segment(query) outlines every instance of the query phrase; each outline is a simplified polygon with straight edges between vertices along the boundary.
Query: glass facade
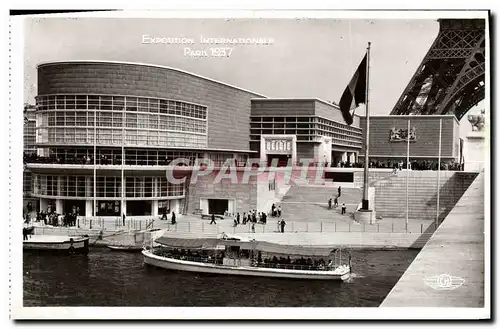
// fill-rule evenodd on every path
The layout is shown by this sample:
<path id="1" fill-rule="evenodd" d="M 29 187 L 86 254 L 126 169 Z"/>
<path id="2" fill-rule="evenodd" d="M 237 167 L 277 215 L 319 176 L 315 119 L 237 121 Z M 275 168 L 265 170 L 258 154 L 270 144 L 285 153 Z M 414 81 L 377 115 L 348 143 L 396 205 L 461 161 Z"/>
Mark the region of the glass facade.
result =
<path id="1" fill-rule="evenodd" d="M 77 145 L 82 144 L 93 145 L 95 137 L 98 145 L 122 145 L 124 139 L 125 146 L 154 146 L 177 147 L 207 148 L 207 108 L 200 105 L 171 100 L 123 96 L 95 95 L 50 95 L 37 97 L 37 144 L 66 144 Z"/>
<path id="2" fill-rule="evenodd" d="M 362 144 L 362 129 L 354 127 L 316 116 L 302 116 L 298 117 L 294 116 L 251 116 L 251 134 L 250 139 L 254 142 L 260 142 L 261 135 L 274 134 L 288 134 L 297 136 L 297 142 L 320 142 L 322 136 L 332 138 L 332 144 L 336 145 L 361 148 Z"/>
<path id="3" fill-rule="evenodd" d="M 35 195 L 42 197 L 77 197 L 82 199 L 86 198 L 88 199 L 93 198 L 93 176 L 79 176 L 49 175 L 33 174 L 33 190 Z M 165 177 L 159 176 L 140 176 L 138 177 L 125 177 L 125 199 L 144 198 L 163 198 L 167 197 L 180 198 L 185 196 L 184 184 L 170 184 Z M 97 176 L 96 181 L 97 197 L 102 198 L 121 199 L 121 176 Z"/>

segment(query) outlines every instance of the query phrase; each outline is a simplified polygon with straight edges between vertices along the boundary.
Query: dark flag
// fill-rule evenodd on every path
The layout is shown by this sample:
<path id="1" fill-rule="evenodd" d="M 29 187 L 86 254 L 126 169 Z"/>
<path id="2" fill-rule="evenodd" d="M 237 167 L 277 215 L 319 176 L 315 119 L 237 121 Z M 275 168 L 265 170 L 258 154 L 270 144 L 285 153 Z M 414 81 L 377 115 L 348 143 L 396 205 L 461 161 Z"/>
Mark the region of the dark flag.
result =
<path id="1" fill-rule="evenodd" d="M 364 56 L 364 57 L 347 87 L 345 89 L 340 100 L 339 106 L 344 119 L 347 125 L 351 125 L 353 122 L 353 118 L 354 110 L 358 107 L 360 103 L 365 103 L 366 99 L 366 77 L 367 55 Z"/>

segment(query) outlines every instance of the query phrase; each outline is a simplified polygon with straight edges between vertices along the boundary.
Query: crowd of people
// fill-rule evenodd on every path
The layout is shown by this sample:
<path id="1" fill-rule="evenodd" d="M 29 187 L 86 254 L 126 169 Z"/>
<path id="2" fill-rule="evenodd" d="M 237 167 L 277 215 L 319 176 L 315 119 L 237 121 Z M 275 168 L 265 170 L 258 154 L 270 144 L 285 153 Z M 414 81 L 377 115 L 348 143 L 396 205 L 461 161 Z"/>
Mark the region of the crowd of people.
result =
<path id="1" fill-rule="evenodd" d="M 251 229 L 254 234 L 255 232 L 255 224 L 261 224 L 266 225 L 268 216 L 269 215 L 274 218 L 280 218 L 278 221 L 278 231 L 284 233 L 284 229 L 286 222 L 281 218 L 282 214 L 282 210 L 281 205 L 277 206 L 273 203 L 271 207 L 271 211 L 268 213 L 256 211 L 254 208 L 240 215 L 241 213 L 231 214 L 226 210 L 223 216 L 233 218 L 233 226 L 236 227 L 239 225 L 246 225 L 247 223 L 251 224 Z M 216 224 L 215 214 L 212 214 L 210 224 Z"/>
<path id="2" fill-rule="evenodd" d="M 223 264 L 224 253 L 222 252 L 216 253 L 215 255 L 211 255 L 209 251 L 203 250 L 195 250 L 175 249 L 161 248 L 153 249 L 154 254 L 163 257 L 172 258 L 182 260 L 196 261 L 206 263 L 211 263 L 221 265 Z"/>
<path id="3" fill-rule="evenodd" d="M 23 153 L 23 159 L 24 163 L 68 164 L 75 164 L 92 165 L 94 160 L 92 155 L 83 155 L 79 156 L 75 154 L 73 156 L 61 157 L 55 156 L 45 157 L 39 156 L 35 153 Z M 370 162 L 370 168 L 391 169 L 406 169 L 406 160 L 399 161 L 393 160 L 374 160 Z M 414 160 L 409 163 L 412 170 L 437 170 L 438 165 L 438 161 L 434 160 Z M 166 158 L 164 159 L 153 159 L 149 160 L 143 159 L 135 159 L 130 163 L 136 165 L 168 165 L 173 159 Z M 121 165 L 121 157 L 103 155 L 99 155 L 96 160 L 96 165 Z M 325 163 L 325 167 L 352 168 L 364 168 L 364 163 L 360 162 L 351 162 L 342 161 L 334 163 Z M 453 161 L 441 161 L 441 170 L 459 171 L 463 171 L 463 164 Z M 245 163 L 237 163 L 237 166 L 241 166 Z M 253 168 L 259 164 L 252 164 Z M 125 160 L 127 165 L 129 160 Z M 185 164 L 179 163 L 180 166 Z"/>
<path id="4" fill-rule="evenodd" d="M 77 225 L 77 213 L 67 213 L 59 214 L 55 212 L 50 212 L 39 211 L 36 215 L 35 222 L 43 222 L 45 225 L 58 226 L 72 227 Z M 30 213 L 27 213 L 25 217 L 25 224 L 30 224 L 32 220 Z"/>
<path id="5" fill-rule="evenodd" d="M 323 258 L 314 259 L 308 258 L 306 259 L 302 257 L 300 258 L 291 259 L 290 256 L 277 258 L 277 256 L 262 258 L 262 254 L 260 251 L 256 253 L 251 253 L 242 257 L 249 257 L 251 261 L 252 266 L 256 266 L 280 268 L 288 268 L 292 269 L 299 266 L 303 269 L 316 270 L 325 270 L 333 267 L 334 265 L 333 260 L 326 260 Z M 183 260 L 215 264 L 222 265 L 226 252 L 222 251 L 214 254 L 206 250 L 196 250 L 168 248 L 161 247 L 153 249 L 154 254 L 158 256 Z"/>
<path id="6" fill-rule="evenodd" d="M 323 258 L 319 259 L 313 259 L 309 258 L 305 259 L 303 257 L 292 260 L 289 255 L 287 258 L 283 257 L 277 258 L 275 255 L 271 258 L 265 258 L 262 262 L 260 253 L 255 266 L 276 267 L 285 268 L 289 267 L 293 269 L 294 267 L 299 266 L 311 270 L 324 270 L 333 266 L 333 261 L 326 262 Z"/>
<path id="7" fill-rule="evenodd" d="M 373 160 L 375 161 L 370 161 L 370 168 L 389 169 L 406 169 L 407 165 L 406 161 L 396 161 L 386 160 L 382 161 L 378 160 Z M 414 160 L 410 162 L 410 169 L 422 171 L 427 170 L 438 170 L 438 161 L 422 160 Z M 453 161 L 442 161 L 440 165 L 440 170 L 459 171 L 463 171 L 463 164 Z M 352 163 L 348 163 L 344 161 L 340 161 L 331 167 L 348 168 L 364 168 L 364 163 L 358 162 Z"/>

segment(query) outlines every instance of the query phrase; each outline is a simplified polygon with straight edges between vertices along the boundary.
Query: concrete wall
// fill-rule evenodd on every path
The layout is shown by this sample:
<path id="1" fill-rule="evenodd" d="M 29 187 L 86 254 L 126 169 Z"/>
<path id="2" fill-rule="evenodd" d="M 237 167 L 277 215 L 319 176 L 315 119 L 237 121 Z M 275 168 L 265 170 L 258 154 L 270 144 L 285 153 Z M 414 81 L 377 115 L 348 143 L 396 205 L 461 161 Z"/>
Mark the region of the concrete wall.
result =
<path id="1" fill-rule="evenodd" d="M 405 158 L 407 155 L 407 142 L 392 142 L 389 140 L 391 128 L 402 129 L 407 129 L 409 118 L 411 127 L 416 127 L 417 142 L 410 142 L 410 157 L 418 157 L 437 158 L 439 153 L 439 133 L 440 119 L 443 119 L 442 130 L 442 157 L 446 158 L 450 158 L 454 157 L 454 152 L 459 142 L 458 135 L 454 133 L 458 124 L 454 116 L 374 116 L 370 118 L 370 158 L 388 157 L 397 158 Z M 361 127 L 365 132 L 365 118 L 361 118 Z M 364 155 L 364 143 L 359 155 Z"/>
<path id="2" fill-rule="evenodd" d="M 240 150 L 249 150 L 249 125 L 251 105 L 250 99 L 262 96 L 216 82 L 172 69 L 146 65 L 97 62 L 65 62 L 41 65 L 38 70 L 38 95 L 57 94 L 92 94 L 125 95 L 170 99 L 194 103 L 207 106 L 208 116 L 208 148 L 214 148 Z"/>
<path id="3" fill-rule="evenodd" d="M 303 159 L 307 159 L 311 160 L 313 159 L 315 155 L 314 148 L 314 144 L 312 143 L 296 143 L 297 155 L 297 161 L 301 161 Z"/>
<path id="4" fill-rule="evenodd" d="M 410 171 L 408 192 L 409 198 L 408 206 L 410 219 L 429 220 L 435 220 L 437 208 L 437 171 Z M 375 198 L 375 208 L 377 215 L 387 218 L 406 218 L 406 172 L 400 172 L 398 176 L 394 176 L 389 179 L 381 181 L 375 184 L 376 189 Z M 472 173 L 445 171 L 440 171 L 440 205 L 439 218 L 443 219 L 451 210 L 476 177 L 478 173 Z"/>
<path id="5" fill-rule="evenodd" d="M 369 184 L 373 184 L 380 180 L 391 176 L 393 170 L 389 169 L 374 169 L 370 168 L 369 173 Z M 360 168 L 358 168 L 350 171 L 353 171 L 354 186 L 357 187 L 363 187 L 364 181 L 364 169 Z M 331 170 L 334 171 L 336 170 Z M 340 171 L 342 170 L 337 170 Z"/>
<path id="6" fill-rule="evenodd" d="M 335 105 L 325 103 L 321 101 L 315 100 L 315 114 L 324 118 L 332 120 L 342 124 L 345 124 L 342 114 L 339 107 Z M 355 116 L 351 127 L 360 128 L 360 121 L 359 116 Z"/>
<path id="7" fill-rule="evenodd" d="M 257 180 L 255 176 L 250 177 L 248 184 L 242 184 L 242 172 L 238 172 L 238 183 L 232 183 L 230 179 L 223 179 L 217 184 L 213 184 L 216 178 L 216 174 L 204 176 L 199 176 L 195 185 L 189 185 L 188 208 L 187 214 L 190 214 L 200 207 L 200 199 L 209 199 L 213 198 L 230 199 L 235 199 L 235 213 L 239 212 L 241 214 L 257 207 Z"/>
<path id="8" fill-rule="evenodd" d="M 250 234 L 238 233 L 238 236 L 246 237 L 258 240 L 267 241 L 283 244 L 296 245 L 309 245 L 322 246 L 341 247 L 347 249 L 408 249 L 410 248 L 421 249 L 433 234 L 429 233 L 378 233 L 356 232 L 344 233 L 303 233 L 299 234 L 289 233 L 280 234 L 272 233 L 262 233 Z"/>

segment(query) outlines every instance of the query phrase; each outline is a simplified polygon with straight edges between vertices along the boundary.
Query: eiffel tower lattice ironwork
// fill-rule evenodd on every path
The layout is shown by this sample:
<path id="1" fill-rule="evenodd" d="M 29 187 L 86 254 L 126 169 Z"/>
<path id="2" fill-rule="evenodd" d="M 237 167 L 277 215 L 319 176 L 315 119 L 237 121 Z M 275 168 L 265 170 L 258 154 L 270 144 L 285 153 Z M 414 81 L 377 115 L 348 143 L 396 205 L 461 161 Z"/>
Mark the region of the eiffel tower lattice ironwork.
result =
<path id="1" fill-rule="evenodd" d="M 485 19 L 439 19 L 440 27 L 438 35 L 419 67 L 393 109 L 391 115 L 407 115 L 411 114 L 422 115 L 453 114 L 460 120 L 467 112 L 471 108 L 485 98 Z"/>

